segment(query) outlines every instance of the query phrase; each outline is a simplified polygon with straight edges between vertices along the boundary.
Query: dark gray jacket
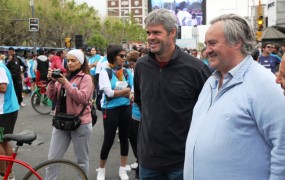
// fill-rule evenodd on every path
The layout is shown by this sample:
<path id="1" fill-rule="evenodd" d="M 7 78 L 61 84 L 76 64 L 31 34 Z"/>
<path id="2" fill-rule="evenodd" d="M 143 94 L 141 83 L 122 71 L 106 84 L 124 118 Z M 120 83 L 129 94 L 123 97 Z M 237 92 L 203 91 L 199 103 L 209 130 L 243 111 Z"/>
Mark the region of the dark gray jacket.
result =
<path id="1" fill-rule="evenodd" d="M 141 124 L 139 129 L 138 142 L 138 153 L 140 165 L 146 168 L 156 170 L 182 170 L 184 162 L 185 146 L 187 136 L 190 126 L 193 109 L 202 88 L 205 82 L 211 74 L 209 68 L 201 61 L 184 52 L 177 46 L 174 55 L 167 65 L 161 68 L 159 64 L 154 58 L 154 54 L 150 53 L 144 57 L 140 58 L 136 64 L 134 79 L 134 84 L 135 102 L 141 107 Z"/>

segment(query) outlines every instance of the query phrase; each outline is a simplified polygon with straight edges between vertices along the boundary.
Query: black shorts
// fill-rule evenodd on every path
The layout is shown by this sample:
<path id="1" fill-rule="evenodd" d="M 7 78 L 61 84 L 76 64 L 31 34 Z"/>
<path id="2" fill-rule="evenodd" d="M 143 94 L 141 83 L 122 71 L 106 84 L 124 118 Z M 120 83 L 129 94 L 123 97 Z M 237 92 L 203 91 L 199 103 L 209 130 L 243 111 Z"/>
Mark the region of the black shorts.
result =
<path id="1" fill-rule="evenodd" d="M 1 133 L 0 135 L 0 143 L 4 141 L 3 140 L 2 138 L 4 134 L 9 134 L 14 132 L 14 129 L 18 114 L 18 111 L 16 111 L 14 112 L 5 114 L 1 114 L 0 117 L 0 127 L 2 130 L 2 135 Z M 1 132 L 1 131 L 0 129 L 0 134 Z M 3 130 L 4 127 L 4 132 Z"/>

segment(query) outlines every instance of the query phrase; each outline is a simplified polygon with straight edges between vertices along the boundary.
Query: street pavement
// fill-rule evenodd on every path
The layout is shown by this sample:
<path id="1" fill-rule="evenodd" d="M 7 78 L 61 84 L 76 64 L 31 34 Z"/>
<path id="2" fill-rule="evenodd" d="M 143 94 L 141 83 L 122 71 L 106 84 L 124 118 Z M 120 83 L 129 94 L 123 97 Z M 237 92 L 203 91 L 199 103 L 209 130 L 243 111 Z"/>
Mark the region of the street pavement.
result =
<path id="1" fill-rule="evenodd" d="M 14 133 L 22 132 L 20 131 L 25 130 L 34 130 L 37 134 L 37 138 L 32 145 L 25 145 L 19 148 L 17 159 L 25 161 L 33 167 L 38 164 L 47 160 L 47 158 L 52 128 L 52 115 L 41 115 L 34 111 L 30 103 L 30 97 L 25 95 L 24 99 L 24 103 L 28 106 L 22 107 L 19 111 L 18 118 L 15 126 Z M 97 173 L 96 170 L 99 166 L 100 152 L 103 141 L 103 135 L 104 135 L 102 119 L 102 113 L 99 111 L 97 111 L 98 119 L 97 124 L 93 128 L 92 136 L 90 144 L 90 167 L 89 180 L 96 180 Z M 106 166 L 106 180 L 119 180 L 118 171 L 120 164 L 120 145 L 118 142 L 118 136 L 117 134 L 114 143 L 109 155 Z M 19 180 L 26 174 L 27 170 L 15 164 L 14 169 L 16 175 L 16 179 Z M 64 157 L 64 159 L 68 159 L 75 162 L 75 155 L 74 155 L 72 143 L 71 143 L 69 148 Z M 131 164 L 135 162 L 135 159 L 130 145 L 129 148 L 129 155 L 128 164 Z M 130 180 L 134 179 L 135 173 L 133 169 L 129 174 Z"/>

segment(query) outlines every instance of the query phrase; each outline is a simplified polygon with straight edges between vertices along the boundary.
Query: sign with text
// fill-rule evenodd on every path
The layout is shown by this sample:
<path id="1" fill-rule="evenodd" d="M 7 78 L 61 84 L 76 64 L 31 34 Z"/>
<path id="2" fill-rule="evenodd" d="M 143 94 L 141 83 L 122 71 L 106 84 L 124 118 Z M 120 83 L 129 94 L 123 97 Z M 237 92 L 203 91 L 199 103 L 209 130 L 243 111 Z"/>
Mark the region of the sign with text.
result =
<path id="1" fill-rule="evenodd" d="M 39 19 L 37 18 L 29 18 L 29 31 L 35 32 L 39 31 Z"/>

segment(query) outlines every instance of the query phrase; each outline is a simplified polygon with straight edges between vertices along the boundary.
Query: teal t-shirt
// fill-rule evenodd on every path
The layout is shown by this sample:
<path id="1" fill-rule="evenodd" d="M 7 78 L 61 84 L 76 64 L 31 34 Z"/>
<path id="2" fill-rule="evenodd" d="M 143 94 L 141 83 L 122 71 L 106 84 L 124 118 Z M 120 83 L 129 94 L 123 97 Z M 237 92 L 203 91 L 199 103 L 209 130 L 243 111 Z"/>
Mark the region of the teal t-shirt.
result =
<path id="1" fill-rule="evenodd" d="M 99 61 L 101 58 L 102 57 L 98 54 L 97 54 L 94 56 L 89 57 L 89 64 L 92 64 Z M 96 67 L 94 67 L 90 69 L 90 73 L 91 75 L 95 75 L 96 69 Z"/>
<path id="2" fill-rule="evenodd" d="M 0 63 L 0 83 L 7 83 L 7 89 L 5 93 L 0 93 L 0 114 L 5 114 L 15 112 L 15 111 L 19 110 L 19 106 L 15 91 L 11 74 L 7 67 L 4 64 Z"/>
<path id="3" fill-rule="evenodd" d="M 102 98 L 103 102 L 103 104 L 102 108 L 107 109 L 112 109 L 117 107 L 122 106 L 130 105 L 130 101 L 128 97 L 119 97 L 111 98 L 111 100 L 106 101 L 106 94 L 104 93 Z M 133 76 L 130 70 L 127 69 L 127 74 L 128 78 L 124 77 L 124 81 L 127 81 L 130 88 L 132 88 L 133 84 Z M 113 90 L 116 86 L 116 82 L 119 81 L 113 71 L 112 73 L 111 86 Z"/>
<path id="4" fill-rule="evenodd" d="M 31 59 L 29 61 L 29 71 L 32 78 L 36 78 L 36 77 L 35 73 L 33 69 L 34 63 L 34 61 L 35 60 Z"/>

